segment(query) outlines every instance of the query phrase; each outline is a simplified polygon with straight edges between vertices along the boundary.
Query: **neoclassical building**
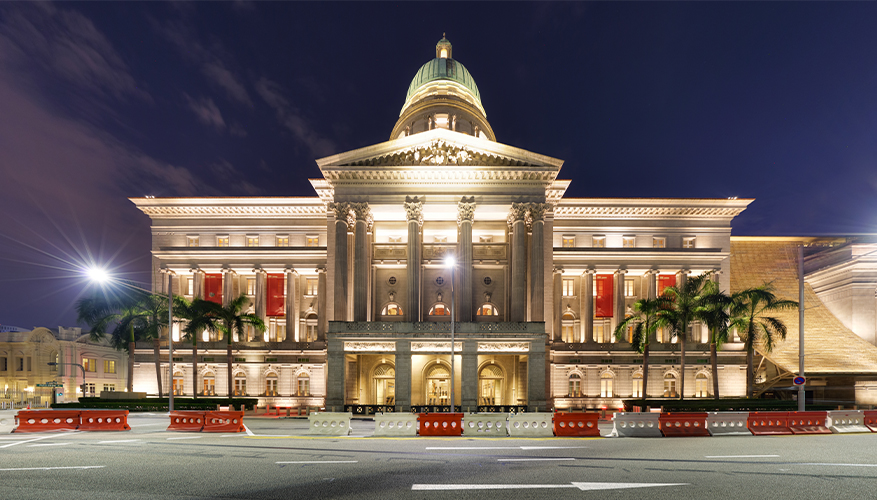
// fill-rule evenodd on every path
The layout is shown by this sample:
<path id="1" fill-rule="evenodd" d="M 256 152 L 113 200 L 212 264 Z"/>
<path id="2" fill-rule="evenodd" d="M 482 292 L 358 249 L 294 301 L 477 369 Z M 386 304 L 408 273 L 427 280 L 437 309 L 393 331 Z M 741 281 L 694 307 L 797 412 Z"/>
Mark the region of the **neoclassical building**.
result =
<path id="1" fill-rule="evenodd" d="M 451 392 L 460 407 L 618 408 L 622 399 L 634 396 L 675 397 L 684 376 L 686 397 L 709 397 L 712 387 L 706 331 L 696 324 L 690 332 L 686 373 L 679 372 L 679 345 L 663 332 L 654 340 L 647 387 L 643 387 L 642 357 L 612 333 L 638 298 L 652 297 L 694 275 L 710 271 L 726 291 L 731 287 L 731 223 L 752 199 L 673 199 L 571 198 L 564 195 L 572 180 L 560 178 L 563 160 L 500 143 L 489 124 L 479 89 L 468 69 L 453 57 L 451 43 L 443 38 L 435 47 L 435 55 L 414 76 L 388 141 L 316 160 L 324 177 L 310 180 L 316 194 L 308 198 L 131 198 L 138 208 L 152 219 L 154 290 L 164 292 L 171 276 L 174 293 L 223 303 L 243 293 L 251 298 L 251 309 L 269 325 L 265 332 L 251 331 L 234 340 L 233 392 L 261 397 L 265 402 L 374 410 L 386 406 L 397 410 L 448 405 Z M 174 387 L 178 394 L 226 394 L 225 340 L 204 335 L 198 342 L 198 373 L 192 374 L 192 344 L 174 336 Z M 719 352 L 721 395 L 738 397 L 745 392 L 744 352 L 736 340 Z M 157 393 L 150 345 L 138 345 L 135 390 Z"/>

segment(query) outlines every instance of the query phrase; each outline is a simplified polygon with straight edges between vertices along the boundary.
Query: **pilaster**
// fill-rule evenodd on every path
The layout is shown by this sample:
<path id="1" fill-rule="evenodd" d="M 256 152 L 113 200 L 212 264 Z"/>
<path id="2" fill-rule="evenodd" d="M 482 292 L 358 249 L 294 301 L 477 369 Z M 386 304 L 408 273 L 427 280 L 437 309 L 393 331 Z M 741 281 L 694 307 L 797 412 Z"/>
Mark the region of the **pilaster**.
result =
<path id="1" fill-rule="evenodd" d="M 472 229 L 474 221 L 474 214 L 476 205 L 474 197 L 463 197 L 458 204 L 458 224 L 460 229 L 459 250 L 459 257 L 460 293 L 458 322 L 473 322 L 473 285 L 472 281 L 473 267 L 473 252 Z"/>
<path id="2" fill-rule="evenodd" d="M 544 321 L 544 240 L 544 214 L 549 205 L 541 203 L 530 203 L 529 208 L 531 221 L 530 255 L 531 259 L 530 268 L 531 273 L 529 282 L 531 299 L 530 308 L 530 321 Z M 554 302 L 558 302 L 559 295 L 555 294 Z M 558 332 L 554 332 L 555 338 Z"/>
<path id="3" fill-rule="evenodd" d="M 478 363 L 477 340 L 464 340 L 461 356 L 462 367 L 461 380 L 461 406 L 466 411 L 470 408 L 477 411 L 478 401 Z"/>
<path id="4" fill-rule="evenodd" d="M 320 266 L 317 268 L 318 276 L 317 308 L 318 320 L 317 341 L 325 341 L 328 324 L 327 297 L 327 281 L 326 270 L 324 266 Z"/>
<path id="5" fill-rule="evenodd" d="M 297 295 L 297 289 L 298 273 L 292 268 L 285 269 L 286 285 L 285 303 L 286 325 L 286 341 L 298 341 L 298 326 Z"/>
<path id="6" fill-rule="evenodd" d="M 411 349 L 410 340 L 397 340 L 395 343 L 396 348 L 395 357 L 395 379 L 396 411 L 401 412 L 406 412 L 410 411 L 411 401 L 411 382 L 412 370 Z"/>
<path id="7" fill-rule="evenodd" d="M 613 299 L 613 317 L 611 323 L 611 329 L 610 334 L 614 339 L 614 332 L 618 325 L 624 321 L 626 309 L 625 308 L 625 276 L 628 270 L 624 269 L 619 269 L 614 272 L 613 289 L 614 296 Z"/>
<path id="8" fill-rule="evenodd" d="M 253 270 L 256 276 L 255 288 L 255 301 L 254 312 L 263 322 L 267 322 L 266 310 L 267 304 L 266 296 L 267 294 L 266 273 L 261 267 Z M 247 342 L 252 339 L 246 339 Z"/>
<path id="9" fill-rule="evenodd" d="M 527 211 L 527 205 L 523 203 L 513 203 L 509 217 L 513 233 L 512 264 L 511 303 L 511 309 L 508 316 L 512 322 L 522 322 L 527 320 L 526 300 L 527 296 L 526 279 L 526 226 L 525 219 Z"/>
<path id="10" fill-rule="evenodd" d="M 561 341 L 562 321 L 562 314 L 563 300 L 555 300 L 553 305 L 552 316 L 552 331 L 549 338 L 553 339 L 553 341 Z M 559 298 L 562 297 L 562 274 L 563 270 L 560 266 L 553 269 L 553 286 L 554 296 Z"/>
<path id="11" fill-rule="evenodd" d="M 354 321 L 367 321 L 368 305 L 368 277 L 369 273 L 367 245 L 367 227 L 371 219 L 370 209 L 367 203 L 351 203 L 351 208 L 355 215 L 355 223 L 354 277 Z"/>
<path id="12" fill-rule="evenodd" d="M 348 220 L 351 216 L 350 203 L 332 203 L 329 208 L 335 212 L 334 235 L 333 274 L 333 306 L 334 312 L 333 319 L 337 321 L 347 321 L 348 258 L 347 236 L 348 230 Z"/>
<path id="13" fill-rule="evenodd" d="M 422 247 L 420 241 L 420 228 L 423 222 L 422 213 L 422 203 L 416 195 L 414 198 L 406 197 L 404 204 L 407 221 L 407 256 L 406 265 L 408 290 L 406 308 L 408 321 L 415 322 L 420 321 L 421 313 L 420 308 L 421 302 L 420 297 L 421 283 L 421 257 Z"/>
<path id="14" fill-rule="evenodd" d="M 594 280 L 595 270 L 589 269 L 583 273 L 582 278 L 583 283 L 581 289 L 581 315 L 580 322 L 582 326 L 582 342 L 592 342 L 594 338 L 593 336 L 594 314 Z"/>

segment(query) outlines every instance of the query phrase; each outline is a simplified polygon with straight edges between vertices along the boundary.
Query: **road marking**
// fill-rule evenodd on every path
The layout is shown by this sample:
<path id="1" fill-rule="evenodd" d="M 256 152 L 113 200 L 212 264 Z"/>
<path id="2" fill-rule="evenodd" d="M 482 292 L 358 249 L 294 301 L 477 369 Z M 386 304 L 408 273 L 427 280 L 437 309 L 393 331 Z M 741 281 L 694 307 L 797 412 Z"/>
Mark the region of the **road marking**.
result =
<path id="1" fill-rule="evenodd" d="M 16 471 L 39 470 L 56 470 L 79 469 L 90 469 L 103 468 L 106 466 L 65 466 L 63 467 L 45 467 L 23 468 L 8 468 L 0 469 L 0 471 Z"/>
<path id="2" fill-rule="evenodd" d="M 274 462 L 277 464 L 331 464 L 352 463 L 358 463 L 358 461 L 281 461 L 279 462 Z"/>
<path id="3" fill-rule="evenodd" d="M 96 444 L 102 444 L 119 443 L 123 443 L 136 442 L 141 441 L 138 439 L 131 439 L 127 440 L 118 440 L 100 441 Z"/>
<path id="4" fill-rule="evenodd" d="M 521 446 L 520 449 L 525 450 L 538 450 L 561 449 L 587 449 L 587 447 L 580 446 L 574 447 L 552 446 Z"/>
<path id="5" fill-rule="evenodd" d="M 65 445 L 74 444 L 71 442 L 63 442 L 59 443 L 41 443 L 28 445 L 28 447 L 37 447 L 56 446 L 61 446 Z"/>
<path id="6" fill-rule="evenodd" d="M 577 488 L 584 491 L 641 488 L 675 486 L 689 485 L 686 483 L 582 483 L 574 482 L 569 484 L 416 484 L 412 485 L 412 490 L 429 491 L 477 490 L 522 489 L 544 489 Z"/>
<path id="7" fill-rule="evenodd" d="M 732 455 L 730 456 L 705 456 L 705 458 L 778 458 L 780 455 Z"/>
<path id="8" fill-rule="evenodd" d="M 199 439 L 203 437 L 204 436 L 186 436 L 184 437 L 175 437 L 167 438 L 167 440 L 175 440 L 194 439 Z"/>
<path id="9" fill-rule="evenodd" d="M 527 461 L 574 461 L 576 458 L 511 458 L 507 459 L 497 459 L 498 462 Z"/>
<path id="10" fill-rule="evenodd" d="M 248 436 L 254 436 L 254 433 L 244 424 L 242 424 Z"/>
<path id="11" fill-rule="evenodd" d="M 474 447 L 425 447 L 425 450 L 519 450 L 538 450 L 561 449 L 584 449 L 588 447 L 574 447 L 552 446 L 524 446 L 504 447 L 500 446 L 494 447 Z"/>
<path id="12" fill-rule="evenodd" d="M 855 467 L 877 467 L 877 464 L 861 464 L 839 463 L 799 463 L 792 465 L 797 465 L 820 466 L 834 466 Z"/>
<path id="13" fill-rule="evenodd" d="M 32 439 L 14 442 L 0 446 L 0 448 L 5 448 L 21 444 L 47 439 L 64 435 L 65 434 L 50 434 L 52 435 L 47 435 Z"/>

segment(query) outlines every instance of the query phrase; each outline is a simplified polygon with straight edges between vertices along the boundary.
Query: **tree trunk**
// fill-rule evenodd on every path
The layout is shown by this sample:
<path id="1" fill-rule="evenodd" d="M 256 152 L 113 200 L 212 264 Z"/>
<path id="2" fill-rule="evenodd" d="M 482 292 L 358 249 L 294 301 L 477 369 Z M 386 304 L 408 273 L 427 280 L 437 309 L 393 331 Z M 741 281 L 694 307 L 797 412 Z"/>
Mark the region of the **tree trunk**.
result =
<path id="1" fill-rule="evenodd" d="M 229 332 L 229 339 L 227 345 L 227 373 L 228 395 L 230 401 L 233 397 L 233 376 L 232 372 L 233 358 L 231 340 L 231 335 Z"/>
<path id="2" fill-rule="evenodd" d="M 129 357 L 128 361 L 127 372 L 127 392 L 133 392 L 133 380 L 135 352 L 135 341 L 133 328 L 133 324 L 132 322 L 128 344 Z"/>
<path id="3" fill-rule="evenodd" d="M 160 338 L 153 339 L 154 359 L 157 379 L 158 385 L 158 398 L 160 399 L 163 397 L 162 386 L 161 359 L 160 361 Z"/>
<path id="4" fill-rule="evenodd" d="M 679 399 L 683 400 L 685 396 L 684 388 L 685 386 L 685 375 L 686 361 L 685 357 L 686 351 L 686 332 L 679 336 L 680 340 L 681 350 L 680 352 L 681 356 L 680 360 L 681 360 L 680 366 L 681 370 L 679 383 Z M 687 323 L 684 328 L 687 330 Z"/>
<path id="5" fill-rule="evenodd" d="M 197 386 L 198 378 L 197 349 L 197 338 L 193 332 L 192 355 L 192 359 L 193 371 L 192 375 L 193 393 L 193 399 L 197 399 L 198 395 L 198 384 Z"/>
<path id="6" fill-rule="evenodd" d="M 713 394 L 715 399 L 720 399 L 719 390 L 718 372 L 717 359 L 717 345 L 714 338 L 713 341 L 710 345 L 711 360 L 712 370 Z"/>
<path id="7" fill-rule="evenodd" d="M 746 397 L 748 398 L 752 397 L 754 390 L 754 367 L 753 369 L 754 360 L 753 349 L 749 349 L 747 352 L 747 374 Z"/>
<path id="8" fill-rule="evenodd" d="M 645 408 L 645 402 L 648 397 L 648 378 L 649 360 L 649 356 L 650 344 L 646 343 L 644 347 L 643 354 L 643 385 L 642 396 L 644 404 L 643 405 L 643 411 Z"/>

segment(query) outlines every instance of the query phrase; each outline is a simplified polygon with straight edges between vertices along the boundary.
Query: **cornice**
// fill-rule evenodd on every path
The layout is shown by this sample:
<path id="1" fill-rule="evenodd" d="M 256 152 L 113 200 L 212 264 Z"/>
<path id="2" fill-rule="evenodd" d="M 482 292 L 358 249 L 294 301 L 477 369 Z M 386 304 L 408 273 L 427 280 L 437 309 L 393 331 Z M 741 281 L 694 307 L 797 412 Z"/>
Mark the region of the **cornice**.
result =
<path id="1" fill-rule="evenodd" d="M 675 218 L 686 219 L 694 218 L 713 219 L 731 219 L 742 213 L 753 200 L 749 199 L 690 199 L 642 198 L 598 198 L 580 199 L 560 199 L 554 209 L 554 220 L 589 218 L 612 219 L 671 219 Z"/>
<path id="2" fill-rule="evenodd" d="M 262 198 L 254 197 L 252 198 L 129 198 L 138 208 L 152 219 L 170 219 L 237 218 L 326 218 L 326 207 L 320 198 Z"/>

